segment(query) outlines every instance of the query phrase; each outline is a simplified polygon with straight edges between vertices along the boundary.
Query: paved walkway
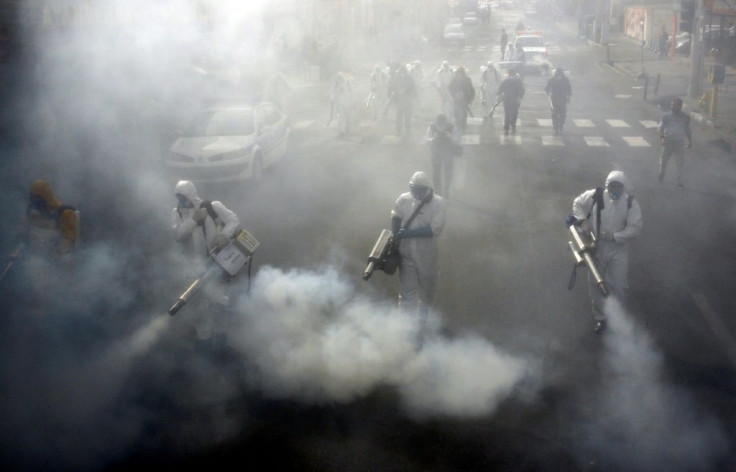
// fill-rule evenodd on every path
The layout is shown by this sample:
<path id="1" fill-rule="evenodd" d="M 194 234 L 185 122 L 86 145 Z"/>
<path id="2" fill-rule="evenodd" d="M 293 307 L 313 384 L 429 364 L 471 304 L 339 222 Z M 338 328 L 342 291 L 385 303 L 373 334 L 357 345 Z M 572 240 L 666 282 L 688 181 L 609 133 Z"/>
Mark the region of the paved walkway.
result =
<path id="1" fill-rule="evenodd" d="M 701 92 L 698 97 L 688 97 L 688 89 L 691 73 L 691 62 L 689 57 L 678 55 L 672 58 L 660 59 L 657 53 L 641 45 L 639 41 L 626 37 L 622 33 L 612 32 L 607 46 L 589 41 L 590 46 L 600 49 L 601 58 L 619 71 L 633 77 L 639 78 L 646 87 L 646 100 L 667 109 L 672 98 L 679 97 L 683 99 L 684 110 L 690 113 L 693 123 L 713 132 L 723 142 L 722 149 L 733 154 L 736 150 L 736 69 L 730 66 L 726 66 L 726 82 L 719 87 L 718 99 L 715 114 L 711 115 L 708 101 L 701 104 L 702 92 L 713 90 L 707 78 L 707 69 L 711 61 L 706 59 L 705 66 L 701 72 Z M 570 23 L 566 28 L 575 31 L 576 25 Z M 643 87 L 642 99 L 645 92 Z"/>

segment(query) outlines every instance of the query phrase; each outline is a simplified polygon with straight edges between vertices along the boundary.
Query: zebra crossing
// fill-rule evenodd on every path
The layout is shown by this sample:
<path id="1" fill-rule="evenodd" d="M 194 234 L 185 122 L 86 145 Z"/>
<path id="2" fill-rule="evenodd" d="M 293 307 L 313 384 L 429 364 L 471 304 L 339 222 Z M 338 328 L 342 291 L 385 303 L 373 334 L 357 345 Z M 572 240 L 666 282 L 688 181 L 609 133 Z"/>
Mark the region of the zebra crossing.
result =
<path id="1" fill-rule="evenodd" d="M 651 147 L 658 143 L 657 133 L 658 121 L 650 120 L 627 120 L 616 118 L 597 119 L 585 118 L 572 118 L 567 120 L 566 132 L 562 135 L 556 135 L 552 132 L 553 124 L 550 118 L 523 117 L 517 120 L 517 133 L 507 136 L 502 133 L 503 116 L 493 115 L 491 125 L 484 124 L 483 118 L 479 117 L 468 118 L 468 126 L 465 134 L 461 136 L 460 143 L 464 146 L 474 146 L 492 144 L 504 146 L 515 146 L 532 143 L 540 144 L 544 147 L 575 146 L 585 146 L 598 148 L 619 147 L 642 148 Z M 341 144 L 360 144 L 364 142 L 362 138 L 380 126 L 373 120 L 364 120 L 356 124 L 353 139 L 346 139 Z M 323 134 L 318 136 L 306 136 L 299 144 L 304 147 L 320 146 L 331 143 L 335 144 L 334 136 L 327 136 Z M 406 141 L 392 133 L 377 135 L 373 132 L 371 142 L 386 146 L 397 145 Z M 292 124 L 292 130 L 302 130 L 308 133 L 312 129 L 317 129 L 321 125 L 313 120 L 304 120 Z M 426 129 L 427 124 L 417 125 L 417 129 Z M 482 126 L 490 126 L 490 129 L 482 130 Z M 336 124 L 329 127 L 335 128 Z"/>
<path id="2" fill-rule="evenodd" d="M 469 53 L 473 52 L 482 53 L 489 53 L 495 56 L 500 56 L 500 46 L 496 44 L 495 45 L 485 44 L 480 43 L 473 45 L 466 45 L 462 47 L 463 52 Z M 549 54 L 556 54 L 564 51 L 566 49 L 558 45 L 548 45 L 547 50 Z"/>

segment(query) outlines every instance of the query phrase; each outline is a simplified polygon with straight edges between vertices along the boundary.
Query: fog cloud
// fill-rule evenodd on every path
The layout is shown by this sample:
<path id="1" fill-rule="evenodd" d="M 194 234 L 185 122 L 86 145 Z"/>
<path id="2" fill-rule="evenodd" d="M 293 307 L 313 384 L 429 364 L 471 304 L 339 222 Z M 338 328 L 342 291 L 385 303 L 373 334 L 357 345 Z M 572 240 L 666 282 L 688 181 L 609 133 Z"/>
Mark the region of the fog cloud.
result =
<path id="1" fill-rule="evenodd" d="M 407 409 L 415 414 L 475 416 L 492 413 L 498 405 L 530 371 L 526 361 L 499 350 L 482 338 L 471 336 L 448 340 L 439 334 L 438 318 L 429 321 L 424 328 L 420 318 L 401 312 L 392 306 L 371 302 L 347 283 L 344 276 L 331 268 L 322 273 L 264 267 L 259 271 L 250 297 L 242 300 L 243 323 L 234 340 L 246 358 L 255 363 L 261 372 L 261 388 L 280 396 L 313 402 L 336 401 L 344 402 L 365 395 L 378 386 L 389 385 L 397 388 Z M 419 338 L 425 339 L 420 347 Z"/>

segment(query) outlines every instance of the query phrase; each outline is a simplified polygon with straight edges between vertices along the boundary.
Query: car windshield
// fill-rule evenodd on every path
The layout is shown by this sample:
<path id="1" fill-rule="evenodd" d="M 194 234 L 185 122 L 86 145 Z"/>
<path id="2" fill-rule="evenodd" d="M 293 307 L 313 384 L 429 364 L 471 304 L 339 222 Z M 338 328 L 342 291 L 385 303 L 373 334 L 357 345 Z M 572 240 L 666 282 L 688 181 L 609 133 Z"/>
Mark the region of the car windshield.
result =
<path id="1" fill-rule="evenodd" d="M 254 133 L 254 126 L 252 113 L 252 109 L 231 109 L 227 110 L 209 110 L 199 113 L 189 127 L 185 130 L 184 135 L 189 137 L 204 136 L 226 136 L 249 135 Z"/>
<path id="2" fill-rule="evenodd" d="M 526 37 L 521 37 L 517 38 L 515 43 L 517 47 L 520 46 L 524 48 L 531 47 L 545 47 L 543 38 L 536 36 L 528 36 Z"/>

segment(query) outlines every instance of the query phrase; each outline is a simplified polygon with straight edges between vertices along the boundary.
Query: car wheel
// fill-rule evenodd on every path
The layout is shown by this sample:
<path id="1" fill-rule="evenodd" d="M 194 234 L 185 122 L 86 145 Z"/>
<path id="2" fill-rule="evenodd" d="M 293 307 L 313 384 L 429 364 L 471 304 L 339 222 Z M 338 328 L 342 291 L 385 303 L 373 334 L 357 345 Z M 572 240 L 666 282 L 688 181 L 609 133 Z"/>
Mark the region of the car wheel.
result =
<path id="1" fill-rule="evenodd" d="M 261 154 L 255 156 L 252 166 L 251 176 L 251 180 L 255 182 L 261 181 L 263 177 L 263 160 Z"/>

